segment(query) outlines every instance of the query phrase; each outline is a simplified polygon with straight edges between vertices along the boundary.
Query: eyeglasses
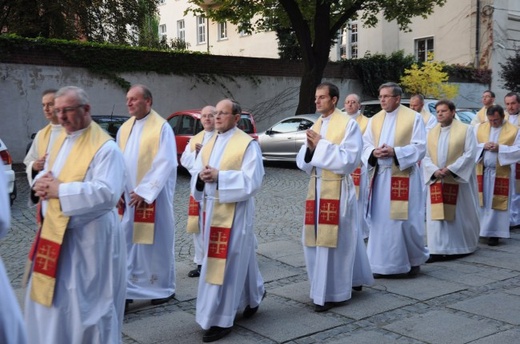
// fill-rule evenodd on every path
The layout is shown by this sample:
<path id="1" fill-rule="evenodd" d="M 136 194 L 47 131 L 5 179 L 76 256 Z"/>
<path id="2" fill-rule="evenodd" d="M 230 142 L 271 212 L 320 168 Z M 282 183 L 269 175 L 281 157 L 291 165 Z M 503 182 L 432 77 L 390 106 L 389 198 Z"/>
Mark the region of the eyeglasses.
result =
<path id="1" fill-rule="evenodd" d="M 68 107 L 61 108 L 55 108 L 54 110 L 54 114 L 56 115 L 60 115 L 58 114 L 62 113 L 66 115 L 71 112 L 74 111 L 79 108 L 85 106 L 84 104 L 80 104 L 80 105 Z"/>
<path id="2" fill-rule="evenodd" d="M 398 97 L 395 95 L 381 95 L 377 97 L 379 98 L 377 99 L 387 99 L 393 97 Z"/>

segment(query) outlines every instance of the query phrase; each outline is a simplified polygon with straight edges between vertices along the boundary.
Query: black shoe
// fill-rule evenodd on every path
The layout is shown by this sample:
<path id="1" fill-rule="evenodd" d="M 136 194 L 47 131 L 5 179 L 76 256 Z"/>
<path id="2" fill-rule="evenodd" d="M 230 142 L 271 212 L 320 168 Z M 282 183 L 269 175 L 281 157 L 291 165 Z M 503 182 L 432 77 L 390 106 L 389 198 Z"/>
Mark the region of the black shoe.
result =
<path id="1" fill-rule="evenodd" d="M 134 302 L 133 299 L 126 299 L 125 302 L 125 307 L 124 312 L 126 313 L 129 309 L 129 304 L 130 304 Z"/>
<path id="2" fill-rule="evenodd" d="M 488 246 L 497 246 L 499 243 L 499 238 L 497 237 L 489 237 L 487 241 Z"/>
<path id="3" fill-rule="evenodd" d="M 420 271 L 420 266 L 412 266 L 410 270 L 407 275 L 411 277 L 414 277 L 418 275 Z"/>
<path id="4" fill-rule="evenodd" d="M 247 319 L 250 318 L 258 311 L 259 305 L 253 308 L 252 308 L 248 305 L 247 305 L 243 313 L 243 317 Z M 266 292 L 265 289 L 262 297 L 262 301 L 266 296 Z"/>
<path id="5" fill-rule="evenodd" d="M 200 276 L 201 266 L 202 265 L 198 265 L 196 269 L 189 271 L 188 276 L 191 277 L 198 277 Z"/>
<path id="6" fill-rule="evenodd" d="M 354 286 L 351 288 L 355 291 L 362 291 L 362 288 L 364 287 L 360 286 Z"/>
<path id="7" fill-rule="evenodd" d="M 373 278 L 376 279 L 380 279 L 385 277 L 385 275 L 377 273 L 373 273 Z"/>
<path id="8" fill-rule="evenodd" d="M 427 264 L 441 261 L 443 260 L 442 257 L 442 255 L 434 254 L 430 254 L 430 255 L 427 261 L 426 262 Z"/>
<path id="9" fill-rule="evenodd" d="M 224 337 L 229 334 L 232 330 L 232 327 L 226 328 L 224 328 L 216 326 L 213 326 L 205 332 L 203 336 L 203 342 L 211 342 L 216 341 Z"/>
<path id="10" fill-rule="evenodd" d="M 151 304 L 154 305 L 158 305 L 163 304 L 168 302 L 175 297 L 175 293 L 174 293 L 168 297 L 164 298 L 154 299 L 151 300 Z"/>
<path id="11" fill-rule="evenodd" d="M 323 305 L 319 305 L 315 304 L 314 307 L 314 311 L 317 312 L 324 312 L 329 310 L 342 304 L 342 302 L 325 302 L 325 304 Z"/>

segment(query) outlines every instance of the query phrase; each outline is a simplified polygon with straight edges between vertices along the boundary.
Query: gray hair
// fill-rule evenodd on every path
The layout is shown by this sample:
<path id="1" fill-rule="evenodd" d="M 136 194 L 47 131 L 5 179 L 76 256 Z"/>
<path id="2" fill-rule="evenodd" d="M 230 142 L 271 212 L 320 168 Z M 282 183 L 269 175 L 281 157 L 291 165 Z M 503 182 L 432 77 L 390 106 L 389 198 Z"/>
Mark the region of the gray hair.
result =
<path id="1" fill-rule="evenodd" d="M 78 101 L 79 105 L 83 105 L 90 104 L 88 96 L 86 92 L 81 88 L 74 86 L 67 86 L 60 88 L 55 94 L 55 98 L 57 98 L 63 96 L 67 94 L 72 94 L 77 101 Z"/>
<path id="2" fill-rule="evenodd" d="M 395 96 L 402 96 L 403 92 L 401 87 L 397 84 L 393 82 L 388 82 L 381 85 L 378 90 L 380 91 L 381 89 L 386 88 L 391 88 L 392 90 L 392 95 Z"/>

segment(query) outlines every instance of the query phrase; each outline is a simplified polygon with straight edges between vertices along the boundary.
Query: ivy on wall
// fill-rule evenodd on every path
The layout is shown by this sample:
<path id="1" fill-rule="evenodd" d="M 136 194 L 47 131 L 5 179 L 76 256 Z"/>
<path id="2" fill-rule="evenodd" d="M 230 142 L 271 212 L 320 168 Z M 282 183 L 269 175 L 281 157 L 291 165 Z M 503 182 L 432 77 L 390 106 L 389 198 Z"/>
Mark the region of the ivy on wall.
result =
<path id="1" fill-rule="evenodd" d="M 209 69 L 200 69 L 200 63 L 195 63 L 195 59 L 205 53 L 192 52 L 188 53 L 139 47 L 120 46 L 112 44 L 105 44 L 90 42 L 85 42 L 38 38 L 24 38 L 14 35 L 0 35 L 0 61 L 10 61 L 21 63 L 20 58 L 33 52 L 47 52 L 45 58 L 52 61 L 41 61 L 55 65 L 84 67 L 92 73 L 107 79 L 113 82 L 126 90 L 132 85 L 119 74 L 123 73 L 134 72 L 154 72 L 165 75 L 171 74 L 195 77 L 198 81 L 217 85 L 223 88 L 226 93 L 230 93 L 224 83 L 217 80 L 220 76 L 227 82 L 234 80 L 233 76 L 215 74 Z M 251 76 L 250 81 L 257 84 L 260 80 Z"/>

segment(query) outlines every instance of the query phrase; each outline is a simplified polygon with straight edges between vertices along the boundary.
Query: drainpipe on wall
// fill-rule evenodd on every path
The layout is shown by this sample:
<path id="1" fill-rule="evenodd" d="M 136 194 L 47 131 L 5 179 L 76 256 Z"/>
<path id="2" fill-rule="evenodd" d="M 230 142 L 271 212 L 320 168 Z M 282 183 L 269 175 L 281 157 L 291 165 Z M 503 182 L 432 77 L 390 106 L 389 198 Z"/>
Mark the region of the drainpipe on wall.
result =
<path id="1" fill-rule="evenodd" d="M 479 38 L 480 34 L 480 0 L 476 0 L 476 36 L 475 57 L 475 68 L 479 68 L 480 47 L 480 42 Z"/>

